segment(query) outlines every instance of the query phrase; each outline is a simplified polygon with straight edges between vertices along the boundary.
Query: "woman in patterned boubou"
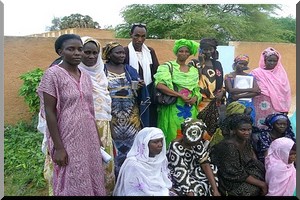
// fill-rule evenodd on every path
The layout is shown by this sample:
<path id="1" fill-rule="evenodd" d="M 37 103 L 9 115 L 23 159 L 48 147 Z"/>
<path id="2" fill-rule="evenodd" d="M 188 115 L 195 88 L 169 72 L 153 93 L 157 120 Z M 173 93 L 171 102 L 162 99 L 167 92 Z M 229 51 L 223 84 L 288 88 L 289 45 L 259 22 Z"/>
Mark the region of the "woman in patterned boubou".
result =
<path id="1" fill-rule="evenodd" d="M 120 168 L 126 158 L 126 156 L 132 145 L 136 135 L 142 127 L 139 108 L 137 91 L 131 88 L 131 81 L 139 81 L 138 90 L 145 86 L 144 81 L 139 80 L 139 76 L 136 70 L 128 64 L 124 64 L 125 54 L 124 48 L 119 42 L 109 42 L 103 49 L 102 58 L 106 61 L 104 65 L 104 70 L 108 80 L 108 89 L 112 100 L 111 109 L 111 113 L 112 117 L 111 122 L 111 131 L 115 153 L 114 159 L 115 179 L 117 179 Z"/>
<path id="2" fill-rule="evenodd" d="M 204 132 L 206 131 L 206 126 L 201 120 L 195 119 L 187 118 L 182 124 L 181 128 L 183 136 L 182 137 L 171 142 L 167 155 L 169 163 L 169 167 L 174 189 L 178 195 L 183 196 L 220 196 L 217 185 L 218 179 L 216 175 L 217 171 L 217 167 L 210 163 L 210 159 L 209 154 L 207 150 L 207 146 L 204 142 L 202 137 Z"/>
<path id="3" fill-rule="evenodd" d="M 202 100 L 198 107 L 199 114 L 197 119 L 202 119 L 207 126 L 207 131 L 204 136 L 203 136 L 205 140 L 209 140 L 214 133 L 218 127 L 219 112 L 221 112 L 221 107 L 225 107 L 224 103 L 225 101 L 225 90 L 223 87 L 223 71 L 222 64 L 218 60 L 219 54 L 217 50 L 218 42 L 215 38 L 204 38 L 200 40 L 200 45 L 198 55 L 198 59 L 192 59 L 189 64 L 193 65 L 194 67 L 198 68 L 199 74 L 199 81 L 200 91 L 202 95 Z"/>

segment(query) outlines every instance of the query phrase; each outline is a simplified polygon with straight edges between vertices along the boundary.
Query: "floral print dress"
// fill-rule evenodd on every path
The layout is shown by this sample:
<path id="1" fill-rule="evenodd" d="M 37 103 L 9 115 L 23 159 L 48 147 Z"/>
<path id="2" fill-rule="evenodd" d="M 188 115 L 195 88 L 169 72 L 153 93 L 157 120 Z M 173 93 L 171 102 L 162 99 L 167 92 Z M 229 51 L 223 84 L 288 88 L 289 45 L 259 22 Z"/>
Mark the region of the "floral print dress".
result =
<path id="1" fill-rule="evenodd" d="M 154 76 L 155 80 L 155 85 L 161 83 L 172 89 L 173 89 L 173 83 L 177 86 L 179 93 L 183 94 L 188 97 L 197 96 L 198 99 L 196 104 L 190 106 L 186 104 L 181 98 L 177 98 L 176 103 L 171 105 L 158 105 L 158 127 L 163 130 L 166 138 L 167 148 L 172 140 L 176 138 L 181 137 L 181 123 L 188 117 L 196 119 L 198 112 L 197 106 L 201 101 L 202 96 L 200 92 L 200 87 L 198 84 L 199 80 L 199 76 L 198 71 L 195 67 L 191 66 L 188 72 L 181 72 L 179 64 L 175 61 L 171 61 L 173 68 L 173 76 L 172 76 L 166 63 L 159 66 L 157 72 Z"/>

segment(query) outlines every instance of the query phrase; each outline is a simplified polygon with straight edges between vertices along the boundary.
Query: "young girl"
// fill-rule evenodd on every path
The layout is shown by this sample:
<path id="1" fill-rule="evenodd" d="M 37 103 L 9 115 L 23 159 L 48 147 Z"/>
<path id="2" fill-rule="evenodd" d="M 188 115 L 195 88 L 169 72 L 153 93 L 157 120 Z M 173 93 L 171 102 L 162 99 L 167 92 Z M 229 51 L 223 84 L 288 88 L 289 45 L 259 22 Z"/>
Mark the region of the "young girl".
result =
<path id="1" fill-rule="evenodd" d="M 296 184 L 296 170 L 294 164 L 296 160 L 296 145 L 292 139 L 284 137 L 276 139 L 272 142 L 268 150 L 268 153 L 265 159 L 266 177 L 266 181 L 268 185 L 268 192 L 267 196 L 292 196 L 295 190 Z"/>

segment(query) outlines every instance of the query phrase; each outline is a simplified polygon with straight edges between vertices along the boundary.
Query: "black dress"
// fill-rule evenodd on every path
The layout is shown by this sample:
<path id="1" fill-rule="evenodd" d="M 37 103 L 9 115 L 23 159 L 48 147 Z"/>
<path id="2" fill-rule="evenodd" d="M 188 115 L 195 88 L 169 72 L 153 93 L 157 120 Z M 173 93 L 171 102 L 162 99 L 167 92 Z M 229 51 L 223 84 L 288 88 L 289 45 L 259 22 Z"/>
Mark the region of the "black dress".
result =
<path id="1" fill-rule="evenodd" d="M 259 196 L 262 190 L 257 186 L 250 184 L 246 182 L 247 177 L 250 175 L 264 182 L 265 172 L 264 165 L 258 160 L 253 158 L 253 151 L 250 142 L 248 142 L 243 150 L 238 149 L 236 145 L 230 141 L 225 139 L 219 143 L 212 147 L 211 154 L 212 163 L 214 163 L 218 168 L 219 190 L 222 195 L 231 196 Z"/>

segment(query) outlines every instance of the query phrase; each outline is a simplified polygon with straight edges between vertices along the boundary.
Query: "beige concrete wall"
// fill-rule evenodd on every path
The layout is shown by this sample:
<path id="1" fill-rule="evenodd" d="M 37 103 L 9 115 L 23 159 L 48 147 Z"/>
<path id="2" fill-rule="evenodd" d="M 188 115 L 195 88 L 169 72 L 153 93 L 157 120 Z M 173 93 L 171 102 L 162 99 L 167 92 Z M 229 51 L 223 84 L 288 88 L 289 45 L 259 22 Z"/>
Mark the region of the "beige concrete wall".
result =
<path id="1" fill-rule="evenodd" d="M 110 30 L 97 29 L 91 28 L 68 28 L 70 29 L 66 29 L 58 31 L 53 31 L 37 34 L 28 35 L 28 37 L 57 37 L 63 34 L 77 34 L 83 36 L 97 37 L 101 36 L 101 38 L 114 38 L 115 36 L 115 35 L 114 31 Z"/>
<path id="2" fill-rule="evenodd" d="M 22 84 L 22 82 L 19 78 L 20 75 L 24 73 L 32 70 L 38 67 L 46 69 L 52 61 L 58 57 L 54 50 L 54 43 L 56 38 L 52 37 L 13 37 L 5 36 L 4 39 L 4 124 L 14 124 L 21 120 L 29 121 L 30 117 L 29 109 L 25 103 L 23 97 L 18 96 L 18 91 Z M 272 46 L 280 52 L 282 56 L 282 61 L 290 79 L 293 97 L 296 95 L 296 45 L 292 44 L 257 43 L 235 42 L 229 44 L 235 46 L 235 54 L 246 53 L 250 56 L 250 65 L 251 69 L 257 66 L 259 57 L 262 50 L 270 46 Z M 174 40 L 153 40 L 147 39 L 146 44 L 154 48 L 161 63 L 169 60 L 176 59 L 172 51 Z M 130 39 L 102 39 L 106 37 L 99 35 L 99 36 L 94 37 L 100 41 L 102 45 L 110 41 L 117 41 L 126 46 L 130 41 Z M 81 36 L 88 35 L 88 32 L 81 32 Z"/>
<path id="3" fill-rule="evenodd" d="M 278 43 L 274 43 L 252 42 L 230 42 L 229 45 L 235 47 L 235 56 L 239 55 L 240 54 L 248 54 L 250 58 L 249 66 L 250 68 L 249 72 L 250 71 L 258 66 L 259 61 L 261 52 L 267 48 L 272 47 L 279 51 L 282 57 L 282 63 L 286 71 L 289 78 L 290 84 L 292 91 L 292 96 L 296 96 L 296 44 Z"/>

